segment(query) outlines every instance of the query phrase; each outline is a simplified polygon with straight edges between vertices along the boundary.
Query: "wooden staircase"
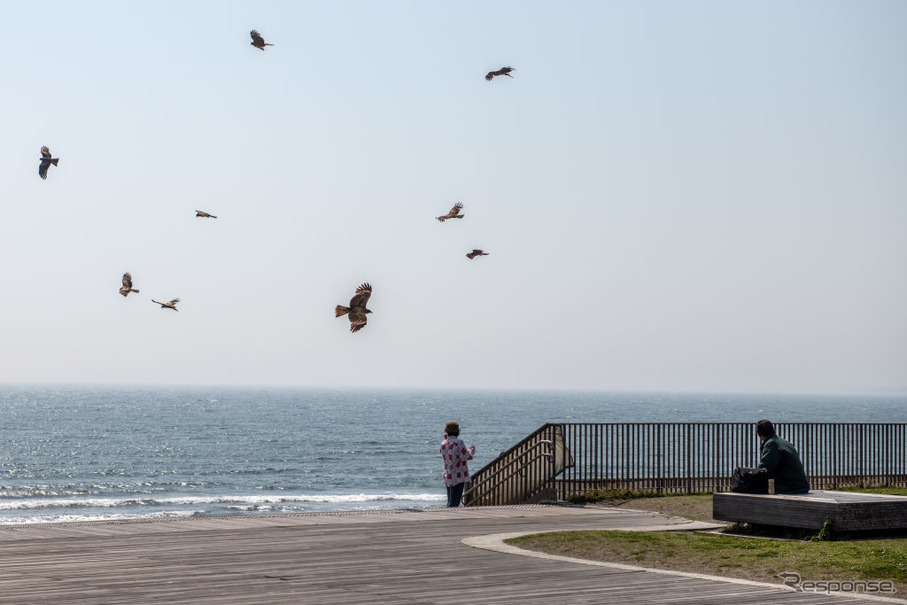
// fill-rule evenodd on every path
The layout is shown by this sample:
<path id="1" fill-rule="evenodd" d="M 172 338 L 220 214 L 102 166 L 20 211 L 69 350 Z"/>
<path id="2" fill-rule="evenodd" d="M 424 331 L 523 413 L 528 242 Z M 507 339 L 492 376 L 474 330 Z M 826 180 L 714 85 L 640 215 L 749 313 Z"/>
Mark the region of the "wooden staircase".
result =
<path id="1" fill-rule="evenodd" d="M 463 497 L 464 506 L 483 506 L 527 504 L 556 499 L 555 481 L 557 476 L 575 463 L 565 444 L 562 425 L 549 423 L 544 425 L 471 476 L 471 481 Z"/>

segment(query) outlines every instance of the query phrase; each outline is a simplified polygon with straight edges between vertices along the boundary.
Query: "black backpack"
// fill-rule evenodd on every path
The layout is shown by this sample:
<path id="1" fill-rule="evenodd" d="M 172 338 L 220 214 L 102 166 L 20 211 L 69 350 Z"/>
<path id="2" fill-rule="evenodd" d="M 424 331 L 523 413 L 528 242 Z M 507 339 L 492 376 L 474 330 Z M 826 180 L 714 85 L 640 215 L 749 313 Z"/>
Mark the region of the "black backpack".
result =
<path id="1" fill-rule="evenodd" d="M 766 469 L 762 468 L 753 468 L 737 467 L 734 471 L 731 482 L 731 491 L 736 493 L 759 494 L 768 494 L 768 474 Z"/>

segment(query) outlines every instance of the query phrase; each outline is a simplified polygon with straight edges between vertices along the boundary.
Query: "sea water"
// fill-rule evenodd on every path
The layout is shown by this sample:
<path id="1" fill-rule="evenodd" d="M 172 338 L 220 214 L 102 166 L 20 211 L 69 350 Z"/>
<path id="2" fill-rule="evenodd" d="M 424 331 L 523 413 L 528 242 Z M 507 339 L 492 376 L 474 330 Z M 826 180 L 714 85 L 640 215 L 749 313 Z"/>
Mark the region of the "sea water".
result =
<path id="1" fill-rule="evenodd" d="M 830 396 L 439 390 L 334 390 L 290 388 L 63 386 L 0 386 L 0 524 L 214 515 L 432 507 L 446 504 L 439 448 L 446 420 L 460 421 L 462 438 L 478 450 L 469 468 L 477 470 L 546 422 L 753 422 L 764 417 L 777 422 L 907 422 L 907 396 Z"/>

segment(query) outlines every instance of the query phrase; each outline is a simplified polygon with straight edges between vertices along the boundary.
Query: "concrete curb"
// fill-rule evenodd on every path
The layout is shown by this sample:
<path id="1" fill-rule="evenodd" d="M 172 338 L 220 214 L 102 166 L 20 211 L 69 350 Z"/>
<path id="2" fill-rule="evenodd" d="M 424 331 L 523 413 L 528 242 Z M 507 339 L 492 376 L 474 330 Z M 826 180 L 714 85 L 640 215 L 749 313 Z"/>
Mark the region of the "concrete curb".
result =
<path id="1" fill-rule="evenodd" d="M 508 554 L 629 571 L 648 572 L 657 574 L 706 580 L 773 589 L 785 592 L 798 592 L 792 588 L 784 585 L 696 573 L 643 567 L 617 563 L 612 563 L 575 558 L 533 551 L 506 544 L 504 540 L 539 533 L 548 533 L 560 531 L 577 531 L 576 529 L 560 530 L 555 529 L 542 532 L 517 532 L 493 534 L 464 538 L 460 542 L 470 547 Z M 694 531 L 711 530 L 723 527 L 725 525 L 693 521 L 687 523 L 656 526 L 608 528 L 588 528 L 592 530 L 623 531 Z M 905 605 L 907 600 L 895 598 L 870 595 L 864 593 L 822 592 L 813 594 L 824 596 L 834 596 Z"/>

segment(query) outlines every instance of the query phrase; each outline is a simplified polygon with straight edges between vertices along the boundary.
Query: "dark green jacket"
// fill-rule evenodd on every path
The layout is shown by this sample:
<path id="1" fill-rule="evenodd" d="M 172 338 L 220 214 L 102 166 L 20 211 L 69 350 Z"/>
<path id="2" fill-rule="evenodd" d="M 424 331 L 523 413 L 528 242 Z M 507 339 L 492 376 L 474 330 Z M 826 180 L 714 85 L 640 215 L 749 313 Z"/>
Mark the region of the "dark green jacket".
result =
<path id="1" fill-rule="evenodd" d="M 773 434 L 760 445 L 760 458 L 759 467 L 767 469 L 769 478 L 775 479 L 775 494 L 800 494 L 809 492 L 809 484 L 797 451 L 789 442 Z"/>

